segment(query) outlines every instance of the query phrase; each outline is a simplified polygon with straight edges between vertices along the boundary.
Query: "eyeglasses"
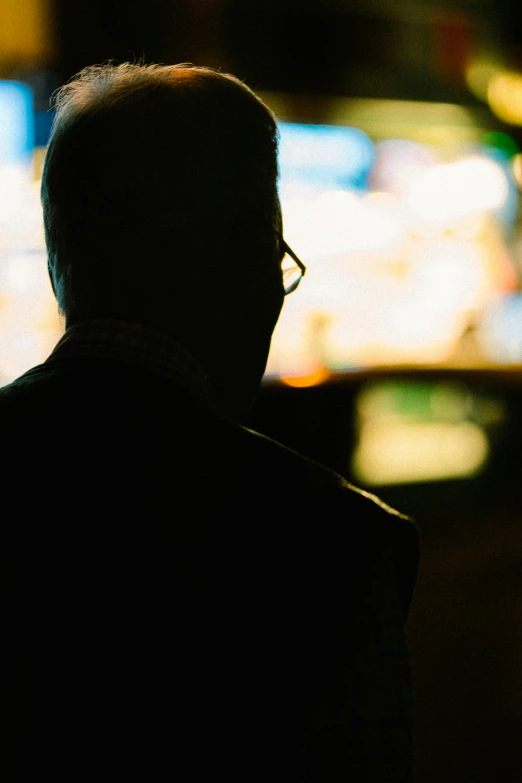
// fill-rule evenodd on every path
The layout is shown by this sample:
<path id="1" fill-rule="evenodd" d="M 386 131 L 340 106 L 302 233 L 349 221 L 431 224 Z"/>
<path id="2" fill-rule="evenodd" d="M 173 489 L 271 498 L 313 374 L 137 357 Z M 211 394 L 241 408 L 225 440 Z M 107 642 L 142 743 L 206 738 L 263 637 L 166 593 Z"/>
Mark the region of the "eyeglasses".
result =
<path id="1" fill-rule="evenodd" d="M 306 267 L 288 245 L 283 238 L 281 234 L 278 234 L 284 254 L 281 264 L 283 279 L 284 292 L 285 296 L 295 291 L 306 271 Z"/>

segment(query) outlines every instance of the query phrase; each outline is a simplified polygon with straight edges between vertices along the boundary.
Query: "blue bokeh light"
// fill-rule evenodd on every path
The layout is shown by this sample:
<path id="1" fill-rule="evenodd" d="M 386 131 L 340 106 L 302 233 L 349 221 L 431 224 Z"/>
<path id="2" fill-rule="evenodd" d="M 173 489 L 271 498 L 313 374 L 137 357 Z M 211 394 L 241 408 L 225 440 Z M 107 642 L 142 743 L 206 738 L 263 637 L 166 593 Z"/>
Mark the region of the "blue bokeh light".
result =
<path id="1" fill-rule="evenodd" d="M 368 178 L 375 161 L 375 152 L 373 142 L 363 131 L 352 127 L 299 124 L 279 122 L 278 126 L 280 134 L 279 157 L 282 184 L 298 180 L 328 189 L 339 189 L 355 191 L 368 189 Z"/>
<path id="2" fill-rule="evenodd" d="M 34 120 L 33 97 L 32 91 L 27 85 L 12 81 L 0 81 L 0 166 L 26 164 L 30 159 L 34 146 Z"/>

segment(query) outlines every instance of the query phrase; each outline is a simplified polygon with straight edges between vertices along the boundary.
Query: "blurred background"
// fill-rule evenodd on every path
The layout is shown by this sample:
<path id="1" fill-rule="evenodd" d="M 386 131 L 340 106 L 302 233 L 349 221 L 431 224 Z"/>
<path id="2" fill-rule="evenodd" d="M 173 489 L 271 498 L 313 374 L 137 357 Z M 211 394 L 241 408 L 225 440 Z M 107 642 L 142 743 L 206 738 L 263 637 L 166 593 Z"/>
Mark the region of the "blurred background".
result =
<path id="1" fill-rule="evenodd" d="M 417 783 L 465 781 L 519 781 L 522 770 L 522 257 L 522 11 L 518 0 L 153 0 L 147 2 L 106 0 L 0 0 L 0 386 L 46 358 L 64 330 L 48 283 L 38 184 L 52 121 L 51 94 L 83 66 L 106 61 L 191 62 L 234 73 L 264 98 L 277 115 L 280 131 L 280 187 L 286 240 L 308 266 L 299 290 L 287 300 L 274 337 L 262 391 L 246 423 L 327 464 L 418 521 L 424 552 L 408 627 L 417 705 Z"/>

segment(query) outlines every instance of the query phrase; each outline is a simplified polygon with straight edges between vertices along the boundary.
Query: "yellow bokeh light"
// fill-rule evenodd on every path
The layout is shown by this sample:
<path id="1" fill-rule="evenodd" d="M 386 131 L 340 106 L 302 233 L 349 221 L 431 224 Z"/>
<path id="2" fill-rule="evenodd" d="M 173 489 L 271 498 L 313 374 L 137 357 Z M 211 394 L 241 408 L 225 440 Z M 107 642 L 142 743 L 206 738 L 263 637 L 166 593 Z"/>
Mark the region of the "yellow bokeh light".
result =
<path id="1" fill-rule="evenodd" d="M 522 153 L 517 153 L 519 154 L 515 155 L 512 161 L 512 168 L 513 174 L 519 188 L 522 190 Z"/>
<path id="2" fill-rule="evenodd" d="M 469 88 L 475 96 L 481 100 L 487 100 L 489 84 L 491 80 L 499 71 L 499 66 L 490 60 L 482 59 L 473 59 L 468 64 L 466 68 L 465 75 L 466 81 Z"/>
<path id="3" fill-rule="evenodd" d="M 420 482 L 473 477 L 483 468 L 489 453 L 489 444 L 485 431 L 479 426 L 471 422 L 448 423 L 440 422 L 376 422 L 366 422 L 361 428 L 359 445 L 355 452 L 352 465 L 356 479 L 369 486 Z"/>
<path id="4" fill-rule="evenodd" d="M 21 2 L 17 0 L 0 0 L 0 65 L 10 64 L 14 62 L 21 63 L 27 66 L 48 61 L 54 50 L 56 41 L 52 15 L 53 11 L 52 4 L 47 0 L 25 0 Z"/>
<path id="5" fill-rule="evenodd" d="M 485 426 L 491 420 L 481 412 L 484 406 L 496 405 L 496 400 L 474 395 L 465 383 L 456 381 L 444 381 L 436 383 L 419 381 L 379 381 L 368 383 L 359 393 L 356 403 L 359 437 L 358 443 L 352 458 L 352 469 L 357 480 L 371 486 L 468 478 L 475 476 L 482 470 L 488 458 L 490 448 Z M 494 413 L 502 419 L 503 411 L 497 407 Z"/>
<path id="6" fill-rule="evenodd" d="M 522 125 L 522 73 L 504 71 L 493 75 L 490 80 L 488 86 L 487 95 L 488 101 L 492 110 L 499 118 L 508 123 L 518 125 Z"/>

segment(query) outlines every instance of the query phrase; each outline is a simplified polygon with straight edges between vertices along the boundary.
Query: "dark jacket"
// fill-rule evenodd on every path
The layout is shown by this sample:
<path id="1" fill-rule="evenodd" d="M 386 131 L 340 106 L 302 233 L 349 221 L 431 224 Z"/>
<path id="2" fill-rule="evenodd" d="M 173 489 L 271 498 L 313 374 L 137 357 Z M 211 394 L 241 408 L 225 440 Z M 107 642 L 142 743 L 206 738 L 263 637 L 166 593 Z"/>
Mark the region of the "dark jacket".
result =
<path id="1" fill-rule="evenodd" d="M 174 381 L 138 366 L 106 358 L 70 357 L 38 366 L 0 392 L 2 502 L 8 573 L 6 627 L 11 729 L 27 746 L 19 757 L 20 769 L 29 763 L 55 780 L 150 780 L 203 781 L 217 777 L 231 781 L 410 781 L 412 730 L 408 660 L 403 628 L 416 578 L 419 539 L 410 521 L 348 485 L 340 476 L 273 441 L 221 418 Z"/>

